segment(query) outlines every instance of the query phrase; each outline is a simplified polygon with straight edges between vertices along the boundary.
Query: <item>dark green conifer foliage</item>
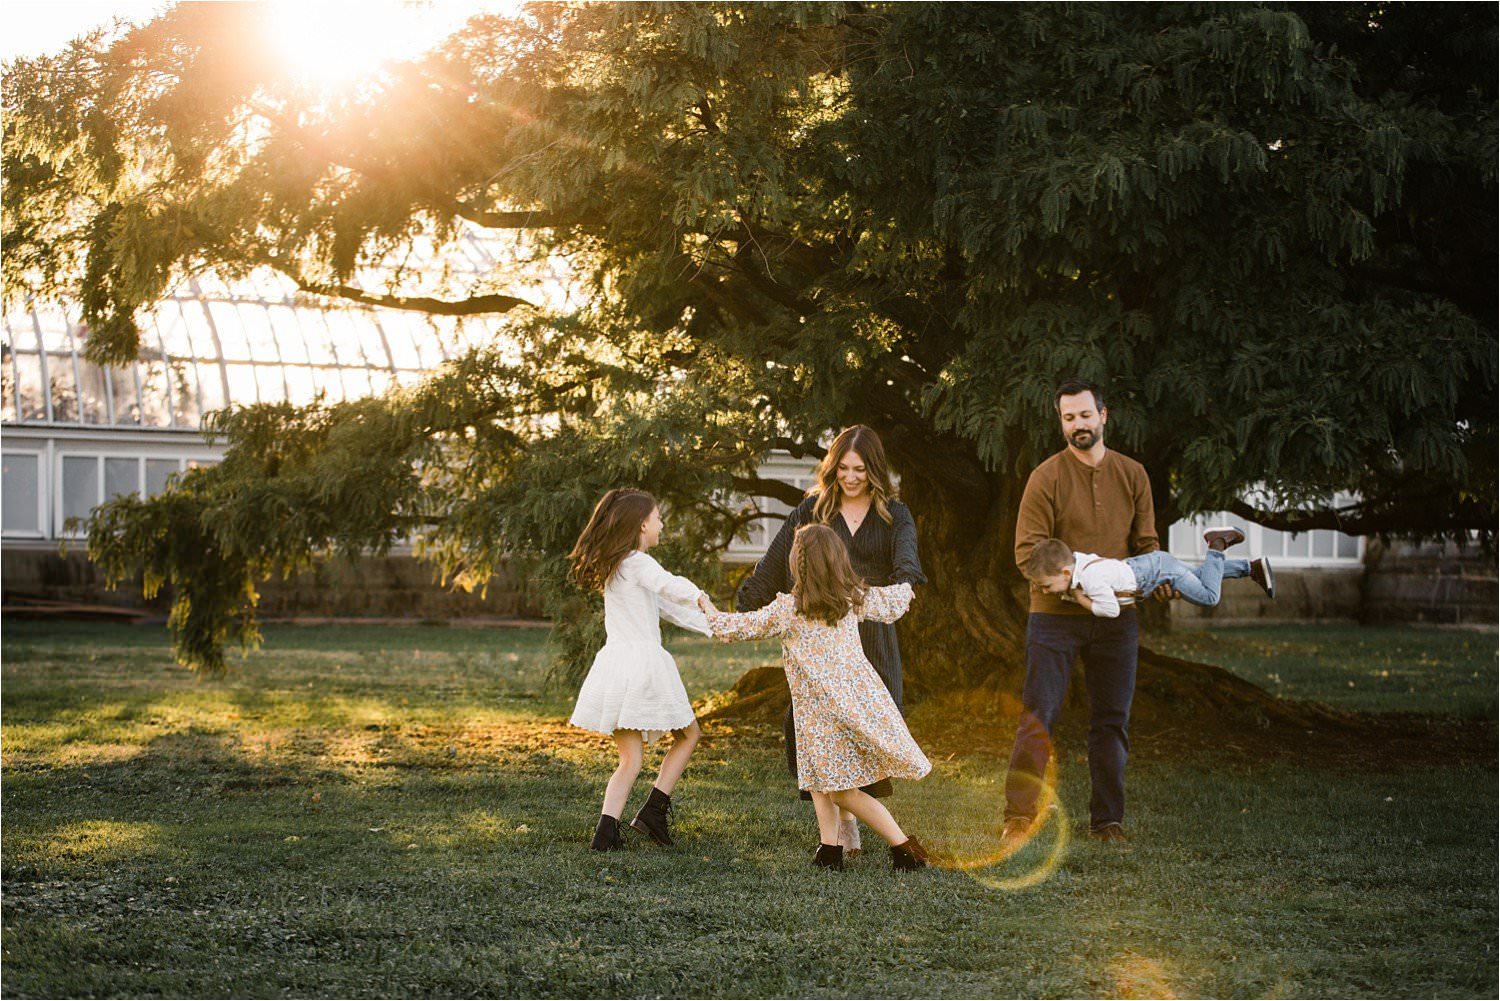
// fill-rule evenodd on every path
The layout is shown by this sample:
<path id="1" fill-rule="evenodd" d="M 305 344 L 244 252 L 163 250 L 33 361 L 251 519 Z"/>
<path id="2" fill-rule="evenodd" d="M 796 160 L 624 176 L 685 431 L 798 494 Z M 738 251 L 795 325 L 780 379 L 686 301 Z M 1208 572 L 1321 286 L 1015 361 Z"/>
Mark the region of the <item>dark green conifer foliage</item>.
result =
<path id="1" fill-rule="evenodd" d="M 728 495 L 795 497 L 795 490 L 756 478 L 757 461 L 777 446 L 812 455 L 827 430 L 862 421 L 882 431 L 916 516 L 932 580 L 907 624 L 910 675 L 917 690 L 976 683 L 1018 671 L 1024 604 L 1010 553 L 1016 504 L 1028 469 L 1059 446 L 1050 390 L 1061 376 L 1083 375 L 1110 386 L 1110 443 L 1147 463 L 1162 525 L 1195 511 L 1230 508 L 1278 528 L 1488 539 L 1496 514 L 1496 13 L 1491 5 L 914 4 L 534 4 L 522 21 L 478 17 L 437 52 L 349 93 L 315 95 L 276 68 L 253 5 L 183 4 L 139 31 L 87 39 L 56 57 L 13 63 L 5 75 L 4 294 L 81 302 L 97 361 L 137 351 L 136 317 L 188 274 L 276 267 L 311 293 L 451 315 L 508 315 L 510 342 L 456 361 L 418 389 L 336 406 L 241 408 L 213 421 L 231 447 L 223 465 L 190 473 L 160 499 L 112 501 L 90 523 L 90 553 L 110 575 L 172 584 L 178 655 L 201 668 L 221 668 L 225 642 L 254 640 L 254 584 L 324 554 L 359 554 L 411 537 L 449 579 L 480 586 L 506 553 L 531 560 L 556 611 L 584 600 L 562 583 L 560 558 L 603 489 L 640 484 L 670 503 L 673 562 L 705 577 L 746 514 Z M 525 232 L 533 248 L 570 255 L 592 294 L 576 314 L 550 316 L 509 273 L 437 294 L 362 284 L 361 267 L 464 224 Z M 591 640 L 574 631 L 563 647 L 577 665 Z M 1322 506 L 1335 490 L 1362 498 L 1342 511 Z M 1253 508 L 1238 498 L 1258 483 L 1269 500 Z"/>

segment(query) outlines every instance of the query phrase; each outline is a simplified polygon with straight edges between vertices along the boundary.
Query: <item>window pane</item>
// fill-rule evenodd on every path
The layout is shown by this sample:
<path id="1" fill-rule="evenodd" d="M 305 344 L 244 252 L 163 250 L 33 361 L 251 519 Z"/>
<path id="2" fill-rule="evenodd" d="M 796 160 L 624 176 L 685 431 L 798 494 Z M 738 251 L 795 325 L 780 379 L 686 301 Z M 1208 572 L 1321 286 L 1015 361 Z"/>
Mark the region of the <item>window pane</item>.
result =
<path id="1" fill-rule="evenodd" d="M 154 325 L 166 352 L 173 358 L 186 358 L 194 356 L 194 347 L 188 333 L 187 322 L 183 312 L 183 304 L 179 302 L 170 302 L 165 304 L 157 311 Z"/>
<path id="2" fill-rule="evenodd" d="M 78 363 L 81 382 L 79 397 L 81 409 L 81 420 L 86 423 L 97 424 L 108 424 L 107 402 L 108 394 L 104 371 L 99 367 L 80 358 Z"/>
<path id="3" fill-rule="evenodd" d="M 423 369 L 422 359 L 415 343 L 414 334 L 415 323 L 412 318 L 403 316 L 384 320 L 383 325 L 395 367 L 409 369 Z"/>
<path id="4" fill-rule="evenodd" d="M 323 313 L 322 317 L 333 352 L 343 365 L 365 365 L 357 341 L 351 331 L 347 312 L 340 310 L 328 310 Z"/>
<path id="5" fill-rule="evenodd" d="M 1338 557 L 1343 558 L 1359 558 L 1359 538 L 1341 533 L 1338 536 Z"/>
<path id="6" fill-rule="evenodd" d="M 1310 555 L 1310 541 L 1308 533 L 1299 533 L 1287 537 L 1285 555 L 1289 557 L 1305 558 Z"/>
<path id="7" fill-rule="evenodd" d="M 223 352 L 223 356 L 226 360 L 245 361 L 252 359 L 248 337 L 236 307 L 230 303 L 214 302 L 209 304 L 209 309 L 213 319 L 214 329 L 217 333 Z"/>
<path id="8" fill-rule="evenodd" d="M 133 365 L 128 367 L 110 369 L 110 383 L 113 395 L 115 424 L 139 424 L 141 415 Z"/>
<path id="9" fill-rule="evenodd" d="M 217 363 L 209 361 L 200 361 L 196 366 L 199 393 L 198 404 L 200 414 L 205 415 L 227 406 L 224 391 L 223 371 Z"/>
<path id="10" fill-rule="evenodd" d="M 274 329 L 280 348 L 280 359 L 286 362 L 305 363 L 309 360 L 307 346 L 296 314 L 293 309 L 281 306 L 272 306 L 267 311 L 268 322 Z"/>
<path id="11" fill-rule="evenodd" d="M 142 397 L 141 402 L 142 420 L 148 427 L 168 427 L 172 424 L 167 381 L 166 367 L 160 359 L 143 360 L 139 364 Z"/>
<path id="12" fill-rule="evenodd" d="M 65 456 L 62 460 L 62 516 L 64 520 L 74 517 L 86 517 L 99 502 L 98 462 L 96 457 Z"/>
<path id="13" fill-rule="evenodd" d="M 254 359 L 261 361 L 274 361 L 281 359 L 282 351 L 276 340 L 271 325 L 270 317 L 265 308 L 258 304 L 246 303 L 238 306 L 238 315 L 247 332 Z"/>
<path id="14" fill-rule="evenodd" d="M 169 371 L 172 393 L 173 425 L 183 427 L 198 427 L 201 415 L 199 405 L 196 369 L 192 362 L 174 358 L 171 363 Z"/>
<path id="15" fill-rule="evenodd" d="M 18 352 L 16 358 L 17 380 L 17 403 L 20 420 L 45 420 L 46 416 L 41 373 L 41 363 L 38 355 L 30 352 Z"/>
<path id="16" fill-rule="evenodd" d="M 349 368 L 342 371 L 345 386 L 348 399 L 355 399 L 364 397 L 369 395 L 370 389 L 368 370 L 361 368 Z"/>
<path id="17" fill-rule="evenodd" d="M 3 454 L 3 471 L 0 475 L 0 496 L 3 500 L 3 513 L 0 517 L 4 532 L 38 533 L 41 529 L 38 516 L 39 498 L 39 457 L 35 455 L 7 453 Z"/>
<path id="18" fill-rule="evenodd" d="M 73 346 L 72 328 L 65 315 L 51 308 L 44 307 L 36 311 L 44 350 L 72 354 Z M 80 336 L 86 336 L 86 331 L 80 331 Z"/>
<path id="19" fill-rule="evenodd" d="M 1329 530 L 1316 530 L 1311 533 L 1311 554 L 1316 559 L 1329 559 L 1334 557 L 1336 548 L 1335 533 Z"/>
<path id="20" fill-rule="evenodd" d="M 317 388 L 314 376 L 314 370 L 300 366 L 287 366 L 282 370 L 287 383 L 288 401 L 299 406 L 304 406 L 310 404 L 316 394 Z"/>
<path id="21" fill-rule="evenodd" d="M 7 342 L 0 351 L 0 421 L 11 422 L 18 419 L 14 363 L 14 353 Z"/>
<path id="22" fill-rule="evenodd" d="M 174 459 L 147 459 L 145 463 L 146 487 L 147 496 L 154 496 L 162 492 L 166 489 L 168 479 L 179 471 L 179 461 Z"/>
<path id="23" fill-rule="evenodd" d="M 253 366 L 244 364 L 230 364 L 225 366 L 228 379 L 231 403 L 242 405 L 258 402 L 259 398 Z"/>
<path id="24" fill-rule="evenodd" d="M 280 366 L 262 365 L 256 365 L 256 379 L 260 395 L 260 402 L 271 403 L 283 402 L 286 398 L 286 389 Z"/>
<path id="25" fill-rule="evenodd" d="M 1267 556 L 1280 556 L 1285 555 L 1285 533 L 1278 530 L 1263 528 L 1261 532 L 1261 538 L 1260 555 Z"/>
<path id="26" fill-rule="evenodd" d="M 9 346 L 14 350 L 37 351 L 37 337 L 29 312 L 6 313 L 4 319 L 4 328 Z"/>
<path id="27" fill-rule="evenodd" d="M 48 354 L 46 358 L 48 376 L 51 386 L 53 412 L 52 420 L 62 422 L 75 422 L 79 421 L 78 396 L 71 354 Z"/>
<path id="28" fill-rule="evenodd" d="M 104 495 L 107 499 L 123 494 L 136 494 L 139 490 L 140 461 L 135 458 L 108 457 L 104 460 L 105 474 L 105 488 Z"/>
<path id="29" fill-rule="evenodd" d="M 327 326 L 327 313 L 320 310 L 305 309 L 299 312 L 304 341 L 310 361 L 316 364 L 335 364 L 339 359 L 334 347 L 332 335 Z"/>

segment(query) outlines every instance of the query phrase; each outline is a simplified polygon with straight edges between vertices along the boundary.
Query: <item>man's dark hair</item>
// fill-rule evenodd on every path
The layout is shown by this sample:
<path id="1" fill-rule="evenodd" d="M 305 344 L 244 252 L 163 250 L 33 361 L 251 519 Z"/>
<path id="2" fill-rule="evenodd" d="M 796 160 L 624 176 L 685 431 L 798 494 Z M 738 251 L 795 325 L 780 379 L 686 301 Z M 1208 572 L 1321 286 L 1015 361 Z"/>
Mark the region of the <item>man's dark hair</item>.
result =
<path id="1" fill-rule="evenodd" d="M 1060 398 L 1065 395 L 1075 395 L 1086 391 L 1091 393 L 1095 402 L 1096 411 L 1105 409 L 1105 404 L 1101 389 L 1096 383 L 1078 378 L 1069 378 L 1062 381 L 1057 387 L 1054 394 L 1054 405 L 1060 409 Z"/>

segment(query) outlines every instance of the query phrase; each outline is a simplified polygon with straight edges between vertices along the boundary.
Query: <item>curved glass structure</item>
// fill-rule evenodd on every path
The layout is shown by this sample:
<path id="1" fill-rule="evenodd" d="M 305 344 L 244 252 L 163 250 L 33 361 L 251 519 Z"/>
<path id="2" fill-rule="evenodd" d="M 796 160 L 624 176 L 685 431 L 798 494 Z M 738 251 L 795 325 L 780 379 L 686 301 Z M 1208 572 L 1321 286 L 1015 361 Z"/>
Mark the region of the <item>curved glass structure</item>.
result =
<path id="1" fill-rule="evenodd" d="M 268 269 L 231 283 L 210 277 L 187 281 L 143 319 L 140 357 L 130 365 L 102 368 L 83 357 L 89 331 L 67 309 L 44 305 L 5 312 L 0 347 L 0 422 L 3 426 L 3 533 L 7 540 L 53 539 L 66 535 L 65 522 L 120 492 L 160 492 L 172 473 L 219 458 L 220 447 L 207 444 L 199 432 L 205 415 L 231 404 L 353 400 L 414 382 L 446 360 L 503 337 L 503 317 L 481 316 L 458 319 L 405 310 L 362 306 L 301 294 L 290 280 Z M 399 264 L 403 294 L 438 295 L 483 284 L 501 271 L 524 273 L 527 285 L 556 301 L 567 296 L 567 267 L 560 261 L 530 259 L 519 241 L 470 230 L 452 244 L 419 246 Z M 378 288 L 394 269 L 360 276 L 367 288 Z"/>

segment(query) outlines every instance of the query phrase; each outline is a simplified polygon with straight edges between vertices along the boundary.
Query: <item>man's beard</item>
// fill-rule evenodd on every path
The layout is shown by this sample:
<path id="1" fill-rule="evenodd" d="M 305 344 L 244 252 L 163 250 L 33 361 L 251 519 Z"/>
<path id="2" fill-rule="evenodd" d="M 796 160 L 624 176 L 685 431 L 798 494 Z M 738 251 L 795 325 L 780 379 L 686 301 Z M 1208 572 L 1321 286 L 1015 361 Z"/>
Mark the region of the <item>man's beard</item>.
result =
<path id="1" fill-rule="evenodd" d="M 1103 427 L 1094 429 L 1084 429 L 1074 432 L 1069 439 L 1070 444 L 1081 451 L 1086 451 L 1094 447 L 1102 438 Z"/>

